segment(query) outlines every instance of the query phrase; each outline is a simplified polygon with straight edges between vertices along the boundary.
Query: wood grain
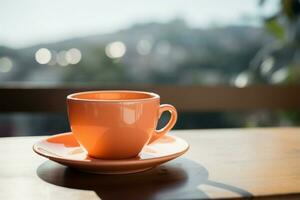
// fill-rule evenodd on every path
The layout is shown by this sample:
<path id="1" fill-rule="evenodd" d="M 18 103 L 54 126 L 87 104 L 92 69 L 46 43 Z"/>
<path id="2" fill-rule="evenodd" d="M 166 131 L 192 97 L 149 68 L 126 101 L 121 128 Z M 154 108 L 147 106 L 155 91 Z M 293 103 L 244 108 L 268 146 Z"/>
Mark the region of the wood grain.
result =
<path id="1" fill-rule="evenodd" d="M 245 198 L 250 199 L 294 199 L 300 199 L 300 128 L 269 128 L 267 129 L 234 129 L 174 131 L 170 133 L 183 138 L 189 142 L 191 147 L 187 154 L 180 158 L 146 172 L 128 175 L 95 175 L 79 172 L 47 160 L 33 153 L 31 146 L 37 141 L 46 137 L 34 137 L 0 138 L 0 199 L 39 199 L 112 199 L 220 199 L 224 198 L 235 199 Z"/>
<path id="2" fill-rule="evenodd" d="M 289 109 L 300 108 L 300 86 L 279 86 L 265 85 L 251 86 L 243 88 L 239 88 L 228 86 L 183 86 L 165 85 L 163 86 L 147 85 L 108 87 L 92 87 L 80 88 L 76 87 L 70 88 L 65 87 L 45 88 L 0 88 L 0 112 L 66 112 L 66 107 L 65 100 L 67 95 L 75 92 L 93 90 L 102 90 L 123 89 L 151 91 L 160 94 L 162 103 L 171 103 L 180 111 L 188 112 L 211 111 L 235 111 L 261 109 Z"/>

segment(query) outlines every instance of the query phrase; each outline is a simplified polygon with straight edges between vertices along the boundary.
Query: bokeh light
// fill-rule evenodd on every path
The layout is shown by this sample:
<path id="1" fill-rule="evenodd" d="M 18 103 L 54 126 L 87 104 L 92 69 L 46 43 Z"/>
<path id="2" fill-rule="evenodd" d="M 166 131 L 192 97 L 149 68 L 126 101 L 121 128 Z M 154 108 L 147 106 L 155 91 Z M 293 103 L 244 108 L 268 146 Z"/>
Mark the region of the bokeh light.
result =
<path id="1" fill-rule="evenodd" d="M 271 77 L 271 82 L 274 84 L 278 84 L 283 82 L 287 79 L 288 75 L 288 67 L 283 67 L 285 68 L 282 68 L 274 72 Z"/>
<path id="2" fill-rule="evenodd" d="M 56 59 L 57 57 L 57 52 L 55 50 L 51 50 L 51 58 L 49 62 L 47 64 L 50 66 L 55 66 L 57 63 Z"/>
<path id="3" fill-rule="evenodd" d="M 68 64 L 68 62 L 66 58 L 66 53 L 68 52 L 64 51 L 61 51 L 57 54 L 56 59 L 57 63 L 61 66 L 67 66 Z"/>
<path id="4" fill-rule="evenodd" d="M 5 73 L 9 72 L 12 68 L 13 67 L 13 63 L 11 59 L 7 57 L 3 57 L 1 58 L 0 59 L 0 71 L 1 73 Z"/>
<path id="5" fill-rule="evenodd" d="M 109 43 L 105 48 L 105 52 L 108 57 L 111 58 L 120 58 L 124 56 L 126 52 L 126 47 L 124 43 L 120 41 L 116 41 L 116 42 Z"/>
<path id="6" fill-rule="evenodd" d="M 275 63 L 275 59 L 274 58 L 270 56 L 271 57 L 268 57 L 262 62 L 261 67 L 261 74 L 264 75 L 268 75 L 268 74 L 272 69 Z"/>
<path id="7" fill-rule="evenodd" d="M 148 40 L 143 40 L 145 39 L 141 40 L 140 40 L 137 45 L 136 47 L 137 51 L 140 55 L 146 55 L 150 54 L 152 47 L 152 43 Z"/>
<path id="8" fill-rule="evenodd" d="M 81 51 L 79 49 L 73 48 L 69 50 L 66 53 L 66 61 L 70 64 L 76 64 L 80 62 L 82 57 Z"/>
<path id="9" fill-rule="evenodd" d="M 249 83 L 249 77 L 248 73 L 244 72 L 243 72 L 239 74 L 236 78 L 234 82 L 234 85 L 237 87 L 241 88 L 246 87 Z"/>
<path id="10" fill-rule="evenodd" d="M 46 63 L 50 62 L 52 56 L 50 50 L 49 50 L 45 48 L 42 48 L 38 50 L 35 54 L 35 60 L 40 64 L 48 64 Z"/>

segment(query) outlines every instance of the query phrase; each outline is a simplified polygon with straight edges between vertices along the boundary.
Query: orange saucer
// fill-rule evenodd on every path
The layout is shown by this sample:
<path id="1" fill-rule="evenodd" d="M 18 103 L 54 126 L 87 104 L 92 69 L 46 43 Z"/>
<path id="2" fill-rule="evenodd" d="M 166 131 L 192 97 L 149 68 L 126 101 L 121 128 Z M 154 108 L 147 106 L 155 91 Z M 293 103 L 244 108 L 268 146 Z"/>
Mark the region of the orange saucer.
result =
<path id="1" fill-rule="evenodd" d="M 75 168 L 79 170 L 93 173 L 110 174 L 123 174 L 139 172 L 149 169 L 180 156 L 188 150 L 189 146 L 187 142 L 182 139 L 175 136 L 167 135 L 163 136 L 156 141 L 144 147 L 144 148 L 138 157 L 128 159 L 116 160 L 106 160 L 91 158 L 87 154 L 78 143 L 72 134 L 73 133 L 64 133 L 49 137 L 48 139 L 41 140 L 33 146 L 33 150 L 38 154 L 61 164 Z"/>

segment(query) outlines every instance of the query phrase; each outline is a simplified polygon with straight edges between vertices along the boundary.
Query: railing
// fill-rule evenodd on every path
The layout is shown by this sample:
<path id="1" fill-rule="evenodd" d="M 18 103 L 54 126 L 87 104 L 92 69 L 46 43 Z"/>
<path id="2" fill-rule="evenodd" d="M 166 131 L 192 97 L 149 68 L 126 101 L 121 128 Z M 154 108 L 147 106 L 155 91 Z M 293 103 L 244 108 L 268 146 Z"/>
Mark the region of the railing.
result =
<path id="1" fill-rule="evenodd" d="M 0 88 L 0 112 L 66 112 L 66 107 L 65 100 L 67 95 L 75 92 L 91 90 L 123 89 L 134 90 L 140 90 L 151 91 L 160 94 L 162 103 L 171 103 L 180 111 L 188 112 L 209 111 L 236 111 L 243 110 L 266 109 L 289 109 L 300 108 L 300 86 L 269 86 L 265 85 L 251 86 L 243 88 L 239 88 L 228 86 L 178 86 L 172 85 L 168 86 L 142 85 L 144 86 L 103 87 L 77 88 L 67 88 L 63 87 L 47 88 Z"/>

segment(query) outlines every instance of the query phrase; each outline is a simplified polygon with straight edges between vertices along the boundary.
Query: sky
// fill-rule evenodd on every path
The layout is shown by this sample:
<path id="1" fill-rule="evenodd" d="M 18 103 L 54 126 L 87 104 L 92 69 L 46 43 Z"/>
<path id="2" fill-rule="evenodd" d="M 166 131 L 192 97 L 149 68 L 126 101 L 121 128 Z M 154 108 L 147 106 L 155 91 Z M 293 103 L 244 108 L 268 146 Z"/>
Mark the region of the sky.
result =
<path id="1" fill-rule="evenodd" d="M 166 22 L 176 17 L 180 17 L 186 20 L 189 25 L 193 27 L 207 27 L 213 24 L 221 25 L 236 24 L 243 24 L 245 16 L 258 16 L 258 4 L 257 0 L 249 0 L 245 1 L 237 0 L 216 1 L 200 0 L 128 0 L 124 1 L 118 0 L 109 0 L 104 1 L 100 0 L 36 0 L 0 0 L 0 46 L 3 45 L 15 48 L 25 47 L 41 43 L 53 42 L 75 37 L 80 37 L 97 34 L 113 32 L 127 27 L 136 23 L 157 22 Z M 251 25 L 259 25 L 259 20 L 254 20 Z M 276 8 L 272 6 L 265 12 L 271 12 Z"/>

